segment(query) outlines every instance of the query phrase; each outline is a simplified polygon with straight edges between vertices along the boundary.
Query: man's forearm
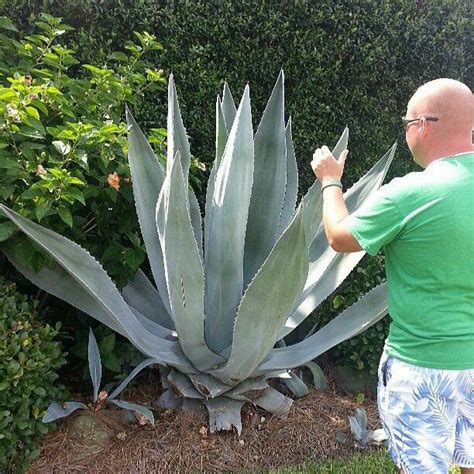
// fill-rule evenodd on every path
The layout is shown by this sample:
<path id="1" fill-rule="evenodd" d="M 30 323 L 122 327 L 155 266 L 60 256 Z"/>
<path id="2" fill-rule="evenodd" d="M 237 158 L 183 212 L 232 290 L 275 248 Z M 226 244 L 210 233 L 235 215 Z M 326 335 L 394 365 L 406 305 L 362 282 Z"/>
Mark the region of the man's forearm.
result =
<path id="1" fill-rule="evenodd" d="M 323 221 L 326 235 L 329 243 L 333 245 L 337 237 L 338 226 L 349 214 L 344 199 L 342 190 L 336 186 L 333 186 L 323 189 Z"/>

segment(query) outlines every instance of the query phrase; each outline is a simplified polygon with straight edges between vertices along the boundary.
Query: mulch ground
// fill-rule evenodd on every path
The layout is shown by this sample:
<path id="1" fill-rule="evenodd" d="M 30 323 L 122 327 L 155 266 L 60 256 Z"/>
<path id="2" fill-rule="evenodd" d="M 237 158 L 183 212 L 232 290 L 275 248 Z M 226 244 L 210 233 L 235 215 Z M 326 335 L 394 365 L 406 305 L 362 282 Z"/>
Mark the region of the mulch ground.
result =
<path id="1" fill-rule="evenodd" d="M 336 441 L 336 432 L 350 433 L 347 416 L 354 414 L 356 408 L 361 406 L 367 410 L 370 428 L 380 428 L 375 401 L 366 399 L 362 405 L 357 403 L 354 395 L 341 395 L 333 387 L 324 392 L 314 390 L 306 397 L 295 401 L 286 420 L 278 419 L 249 405 L 243 408 L 243 429 L 240 437 L 234 432 L 208 433 L 206 417 L 202 414 L 175 410 L 156 412 L 155 426 L 126 425 L 111 421 L 106 412 L 96 412 L 97 421 L 106 420 L 114 433 L 112 439 L 103 443 L 92 443 L 71 438 L 70 430 L 76 414 L 58 424 L 58 429 L 42 438 L 41 454 L 30 467 L 28 473 L 115 473 L 194 472 L 231 472 L 263 470 L 288 466 L 301 466 L 308 462 L 347 457 L 360 450 L 353 442 L 343 445 Z M 150 400 L 156 387 L 142 382 L 133 392 L 133 401 Z"/>

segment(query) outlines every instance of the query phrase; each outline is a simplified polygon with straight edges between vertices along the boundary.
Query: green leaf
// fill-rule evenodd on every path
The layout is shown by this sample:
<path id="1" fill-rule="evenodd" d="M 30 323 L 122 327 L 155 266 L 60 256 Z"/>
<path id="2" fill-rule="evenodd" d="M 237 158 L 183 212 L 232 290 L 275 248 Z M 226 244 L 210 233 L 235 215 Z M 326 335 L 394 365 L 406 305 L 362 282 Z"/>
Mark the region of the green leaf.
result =
<path id="1" fill-rule="evenodd" d="M 72 228 L 73 226 L 73 217 L 71 212 L 70 209 L 64 206 L 60 206 L 57 210 L 60 217 L 68 226 Z"/>
<path id="2" fill-rule="evenodd" d="M 34 269 L 33 261 L 35 260 L 38 251 L 32 242 L 26 238 L 22 236 L 11 241 L 7 243 L 7 249 L 11 253 L 12 257 L 16 260 L 23 266 L 29 269 Z"/>
<path id="3" fill-rule="evenodd" d="M 40 119 L 40 117 L 37 109 L 33 107 L 29 106 L 28 105 L 25 109 L 29 115 L 30 115 L 34 118 L 39 121 Z"/>
<path id="4" fill-rule="evenodd" d="M 101 339 L 100 343 L 99 341 L 99 346 L 100 352 L 103 356 L 107 355 L 113 351 L 115 346 L 116 338 L 115 339 L 115 334 L 110 334 Z"/>
<path id="5" fill-rule="evenodd" d="M 63 143 L 65 142 L 59 141 L 53 141 L 52 143 L 53 145 L 60 154 L 64 156 L 68 154 L 71 150 L 71 146 L 68 144 Z"/>
<path id="6" fill-rule="evenodd" d="M 38 221 L 39 223 L 42 219 L 50 209 L 52 204 L 52 200 L 47 200 L 43 198 L 39 199 L 35 206 L 35 214 Z"/>
<path id="7" fill-rule="evenodd" d="M 68 177 L 65 181 L 69 184 L 81 185 L 85 185 L 85 183 L 83 181 L 76 177 Z"/>
<path id="8" fill-rule="evenodd" d="M 0 17 L 0 28 L 2 29 L 11 31 L 18 32 L 18 30 L 14 25 L 10 19 L 11 18 L 5 17 Z"/>
<path id="9" fill-rule="evenodd" d="M 124 62 L 128 61 L 128 57 L 125 53 L 121 52 L 114 52 L 109 55 L 109 59 L 112 59 L 120 62 Z"/>
<path id="10" fill-rule="evenodd" d="M 16 232 L 17 228 L 17 227 L 14 223 L 10 222 L 4 222 L 0 223 L 0 242 L 7 240 L 10 237 Z"/>
<path id="11" fill-rule="evenodd" d="M 42 387 L 37 387 L 34 389 L 34 393 L 42 397 L 46 396 L 46 390 Z"/>
<path id="12" fill-rule="evenodd" d="M 102 359 L 103 366 L 108 370 L 115 373 L 120 373 L 121 371 L 121 365 L 120 360 L 116 354 L 114 353 L 110 353 L 106 355 L 105 354 L 103 358 Z"/>
<path id="13" fill-rule="evenodd" d="M 340 306 L 344 304 L 345 300 L 345 298 L 341 295 L 336 295 L 333 299 L 332 304 L 334 309 L 338 309 Z"/>
<path id="14" fill-rule="evenodd" d="M 83 194 L 80 189 L 73 187 L 67 188 L 67 192 L 62 195 L 62 197 L 67 197 L 65 196 L 72 198 L 72 200 L 75 200 L 81 202 L 84 206 L 85 204 L 85 199 Z"/>
<path id="15" fill-rule="evenodd" d="M 17 94 L 13 89 L 9 88 L 0 87 L 0 102 L 8 102 L 12 100 L 17 98 Z"/>

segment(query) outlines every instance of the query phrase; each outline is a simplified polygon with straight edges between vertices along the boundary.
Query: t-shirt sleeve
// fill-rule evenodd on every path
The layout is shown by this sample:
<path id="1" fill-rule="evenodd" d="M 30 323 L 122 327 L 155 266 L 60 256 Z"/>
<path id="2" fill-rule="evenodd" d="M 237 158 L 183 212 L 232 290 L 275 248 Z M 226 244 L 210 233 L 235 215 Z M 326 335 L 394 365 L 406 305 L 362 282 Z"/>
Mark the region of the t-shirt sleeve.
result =
<path id="1" fill-rule="evenodd" d="M 396 203 L 390 193 L 388 187 L 382 187 L 375 195 L 356 211 L 346 218 L 346 222 L 351 233 L 361 246 L 368 254 L 373 256 L 377 254 L 381 248 L 395 240 L 403 229 L 404 219 Z"/>

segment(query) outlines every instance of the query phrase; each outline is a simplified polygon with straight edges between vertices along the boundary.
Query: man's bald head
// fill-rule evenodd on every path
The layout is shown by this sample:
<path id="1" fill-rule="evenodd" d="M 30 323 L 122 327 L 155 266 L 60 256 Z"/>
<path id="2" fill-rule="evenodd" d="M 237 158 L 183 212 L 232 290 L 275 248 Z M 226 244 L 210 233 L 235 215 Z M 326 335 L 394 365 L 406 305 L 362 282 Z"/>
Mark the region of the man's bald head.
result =
<path id="1" fill-rule="evenodd" d="M 472 92 L 467 85 L 455 80 L 443 78 L 431 81 L 419 87 L 410 100 L 408 106 L 408 111 L 410 111 L 410 116 L 430 116 L 439 118 L 438 124 L 441 131 L 443 129 L 443 135 L 448 135 L 471 134 L 473 126 L 473 115 L 474 105 Z"/>
<path id="2" fill-rule="evenodd" d="M 406 139 L 414 158 L 421 166 L 425 167 L 434 160 L 447 156 L 472 151 L 472 135 L 474 116 L 474 101 L 472 93 L 468 86 L 456 80 L 443 78 L 431 81 L 421 86 L 412 97 L 408 104 L 406 118 L 421 118 L 407 128 Z M 425 120 L 429 117 L 436 118 L 436 121 Z"/>

